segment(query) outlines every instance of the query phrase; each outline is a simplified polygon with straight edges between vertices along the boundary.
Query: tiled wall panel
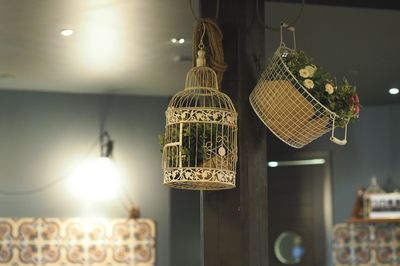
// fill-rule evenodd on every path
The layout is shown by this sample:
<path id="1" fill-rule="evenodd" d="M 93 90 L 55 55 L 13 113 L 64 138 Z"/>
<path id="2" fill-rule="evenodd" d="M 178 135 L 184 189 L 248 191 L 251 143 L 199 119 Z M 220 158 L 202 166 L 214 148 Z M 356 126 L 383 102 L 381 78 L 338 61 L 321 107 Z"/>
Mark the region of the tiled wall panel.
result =
<path id="1" fill-rule="evenodd" d="M 154 221 L 146 219 L 131 220 L 123 219 L 79 219 L 75 218 L 69 219 L 47 218 L 21 218 L 17 219 L 7 218 L 0 218 L 0 264 L 16 266 L 31 265 L 44 265 L 48 266 L 59 265 L 78 265 L 109 266 L 114 265 L 151 266 L 155 265 L 155 240 L 156 234 Z"/>
<path id="2" fill-rule="evenodd" d="M 400 265 L 400 223 L 368 224 L 359 223 L 351 224 L 343 224 L 336 224 L 333 231 L 333 258 L 335 266 L 348 266 L 352 265 L 363 266 L 383 266 Z"/>

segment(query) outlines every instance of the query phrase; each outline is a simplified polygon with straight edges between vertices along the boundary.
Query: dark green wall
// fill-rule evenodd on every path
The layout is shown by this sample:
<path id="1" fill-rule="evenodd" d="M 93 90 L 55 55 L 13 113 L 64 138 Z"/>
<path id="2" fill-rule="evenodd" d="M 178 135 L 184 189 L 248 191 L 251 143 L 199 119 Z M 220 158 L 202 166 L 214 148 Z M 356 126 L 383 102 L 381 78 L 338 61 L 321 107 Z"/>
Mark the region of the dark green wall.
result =
<path id="1" fill-rule="evenodd" d="M 334 223 L 343 222 L 350 217 L 356 194 L 358 187 L 367 187 L 373 175 L 378 176 L 378 181 L 388 192 L 400 187 L 400 105 L 387 105 L 387 106 L 362 107 L 360 119 L 349 126 L 348 144 L 344 146 L 339 146 L 330 142 L 328 134 L 312 143 L 300 150 L 293 149 L 284 144 L 271 134 L 269 134 L 268 143 L 268 152 L 270 157 L 275 153 L 291 153 L 301 151 L 327 151 L 331 153 L 332 166 L 333 218 Z"/>
<path id="2" fill-rule="evenodd" d="M 157 266 L 169 266 L 170 246 L 170 190 L 162 185 L 161 158 L 157 135 L 163 131 L 165 120 L 164 112 L 168 103 L 167 98 L 126 96 L 111 96 L 5 91 L 0 91 L 0 190 L 21 190 L 34 188 L 63 177 L 60 183 L 40 193 L 23 196 L 10 196 L 0 195 L 0 216 L 7 217 L 77 217 L 86 216 L 127 217 L 127 214 L 117 199 L 90 205 L 84 204 L 72 195 L 68 177 L 74 167 L 86 157 L 95 158 L 99 156 L 99 148 L 96 144 L 101 124 L 108 130 L 115 141 L 114 159 L 117 165 L 123 172 L 123 185 L 133 200 L 141 207 L 142 217 L 154 219 L 157 224 Z"/>

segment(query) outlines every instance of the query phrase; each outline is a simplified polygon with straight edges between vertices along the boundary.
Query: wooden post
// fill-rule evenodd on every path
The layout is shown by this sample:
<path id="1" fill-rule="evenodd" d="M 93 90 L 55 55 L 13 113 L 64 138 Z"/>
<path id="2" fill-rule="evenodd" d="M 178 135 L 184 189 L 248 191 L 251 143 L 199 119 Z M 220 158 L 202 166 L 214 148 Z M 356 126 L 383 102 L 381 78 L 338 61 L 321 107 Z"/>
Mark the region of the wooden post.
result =
<path id="1" fill-rule="evenodd" d="M 264 65 L 265 50 L 264 29 L 256 19 L 256 1 L 232 0 L 220 0 L 220 10 L 217 21 L 223 32 L 224 36 L 223 40 L 225 60 L 229 66 L 222 83 L 222 90 L 231 97 L 239 114 L 239 154 L 237 184 L 237 188 L 232 190 L 212 192 L 204 192 L 202 199 L 203 263 L 206 266 L 268 266 L 267 183 L 266 133 L 265 127 L 256 116 L 251 107 L 248 98 Z M 200 7 L 201 17 L 215 17 L 216 6 L 217 0 L 200 0 Z M 260 16 L 264 19 L 264 1 L 260 0 L 259 4 Z"/>

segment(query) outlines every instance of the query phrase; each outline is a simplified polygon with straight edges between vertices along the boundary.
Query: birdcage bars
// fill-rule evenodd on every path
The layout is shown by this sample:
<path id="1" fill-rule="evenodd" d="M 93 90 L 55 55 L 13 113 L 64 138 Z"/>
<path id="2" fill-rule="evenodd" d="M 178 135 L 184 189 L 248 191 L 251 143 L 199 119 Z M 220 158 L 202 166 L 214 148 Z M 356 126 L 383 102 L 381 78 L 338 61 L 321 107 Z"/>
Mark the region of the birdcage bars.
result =
<path id="1" fill-rule="evenodd" d="M 214 190 L 234 188 L 235 184 L 237 153 L 237 114 L 230 98 L 225 94 L 219 91 L 217 76 L 211 68 L 203 66 L 193 67 L 188 73 L 184 90 L 178 93 L 171 99 L 166 112 L 166 122 L 163 152 L 163 160 L 164 184 L 175 188 L 199 190 Z"/>

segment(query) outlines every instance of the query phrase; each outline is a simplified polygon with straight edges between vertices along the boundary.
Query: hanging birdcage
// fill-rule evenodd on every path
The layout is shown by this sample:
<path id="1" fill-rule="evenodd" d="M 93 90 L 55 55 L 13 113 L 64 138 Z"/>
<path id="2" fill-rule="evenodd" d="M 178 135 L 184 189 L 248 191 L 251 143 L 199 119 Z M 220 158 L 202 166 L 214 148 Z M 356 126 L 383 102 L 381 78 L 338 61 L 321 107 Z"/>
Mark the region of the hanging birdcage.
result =
<path id="1" fill-rule="evenodd" d="M 269 65 L 263 73 L 256 86 L 250 95 L 249 99 L 252 107 L 262 121 L 276 136 L 289 145 L 296 148 L 301 148 L 319 137 L 332 130 L 331 140 L 337 144 L 342 145 L 346 144 L 347 123 L 345 127 L 345 135 L 343 140 L 339 140 L 334 135 L 335 127 L 335 121 L 340 117 L 330 110 L 315 98 L 311 94 L 289 69 L 284 59 L 292 51 L 296 50 L 295 36 L 293 27 L 287 28 L 293 32 L 294 50 L 286 47 L 282 40 L 282 30 L 288 25 L 281 25 L 281 43 L 271 60 Z"/>
<path id="2" fill-rule="evenodd" d="M 207 67 L 202 63 L 198 63 L 198 67 L 194 67 L 187 73 L 185 89 L 172 97 L 166 112 L 166 123 L 163 148 L 162 165 L 164 176 L 164 184 L 176 188 L 198 190 L 217 190 L 235 188 L 237 153 L 237 114 L 230 98 L 219 90 L 217 76 L 213 69 Z M 200 50 L 198 62 L 204 62 L 204 51 Z"/>

